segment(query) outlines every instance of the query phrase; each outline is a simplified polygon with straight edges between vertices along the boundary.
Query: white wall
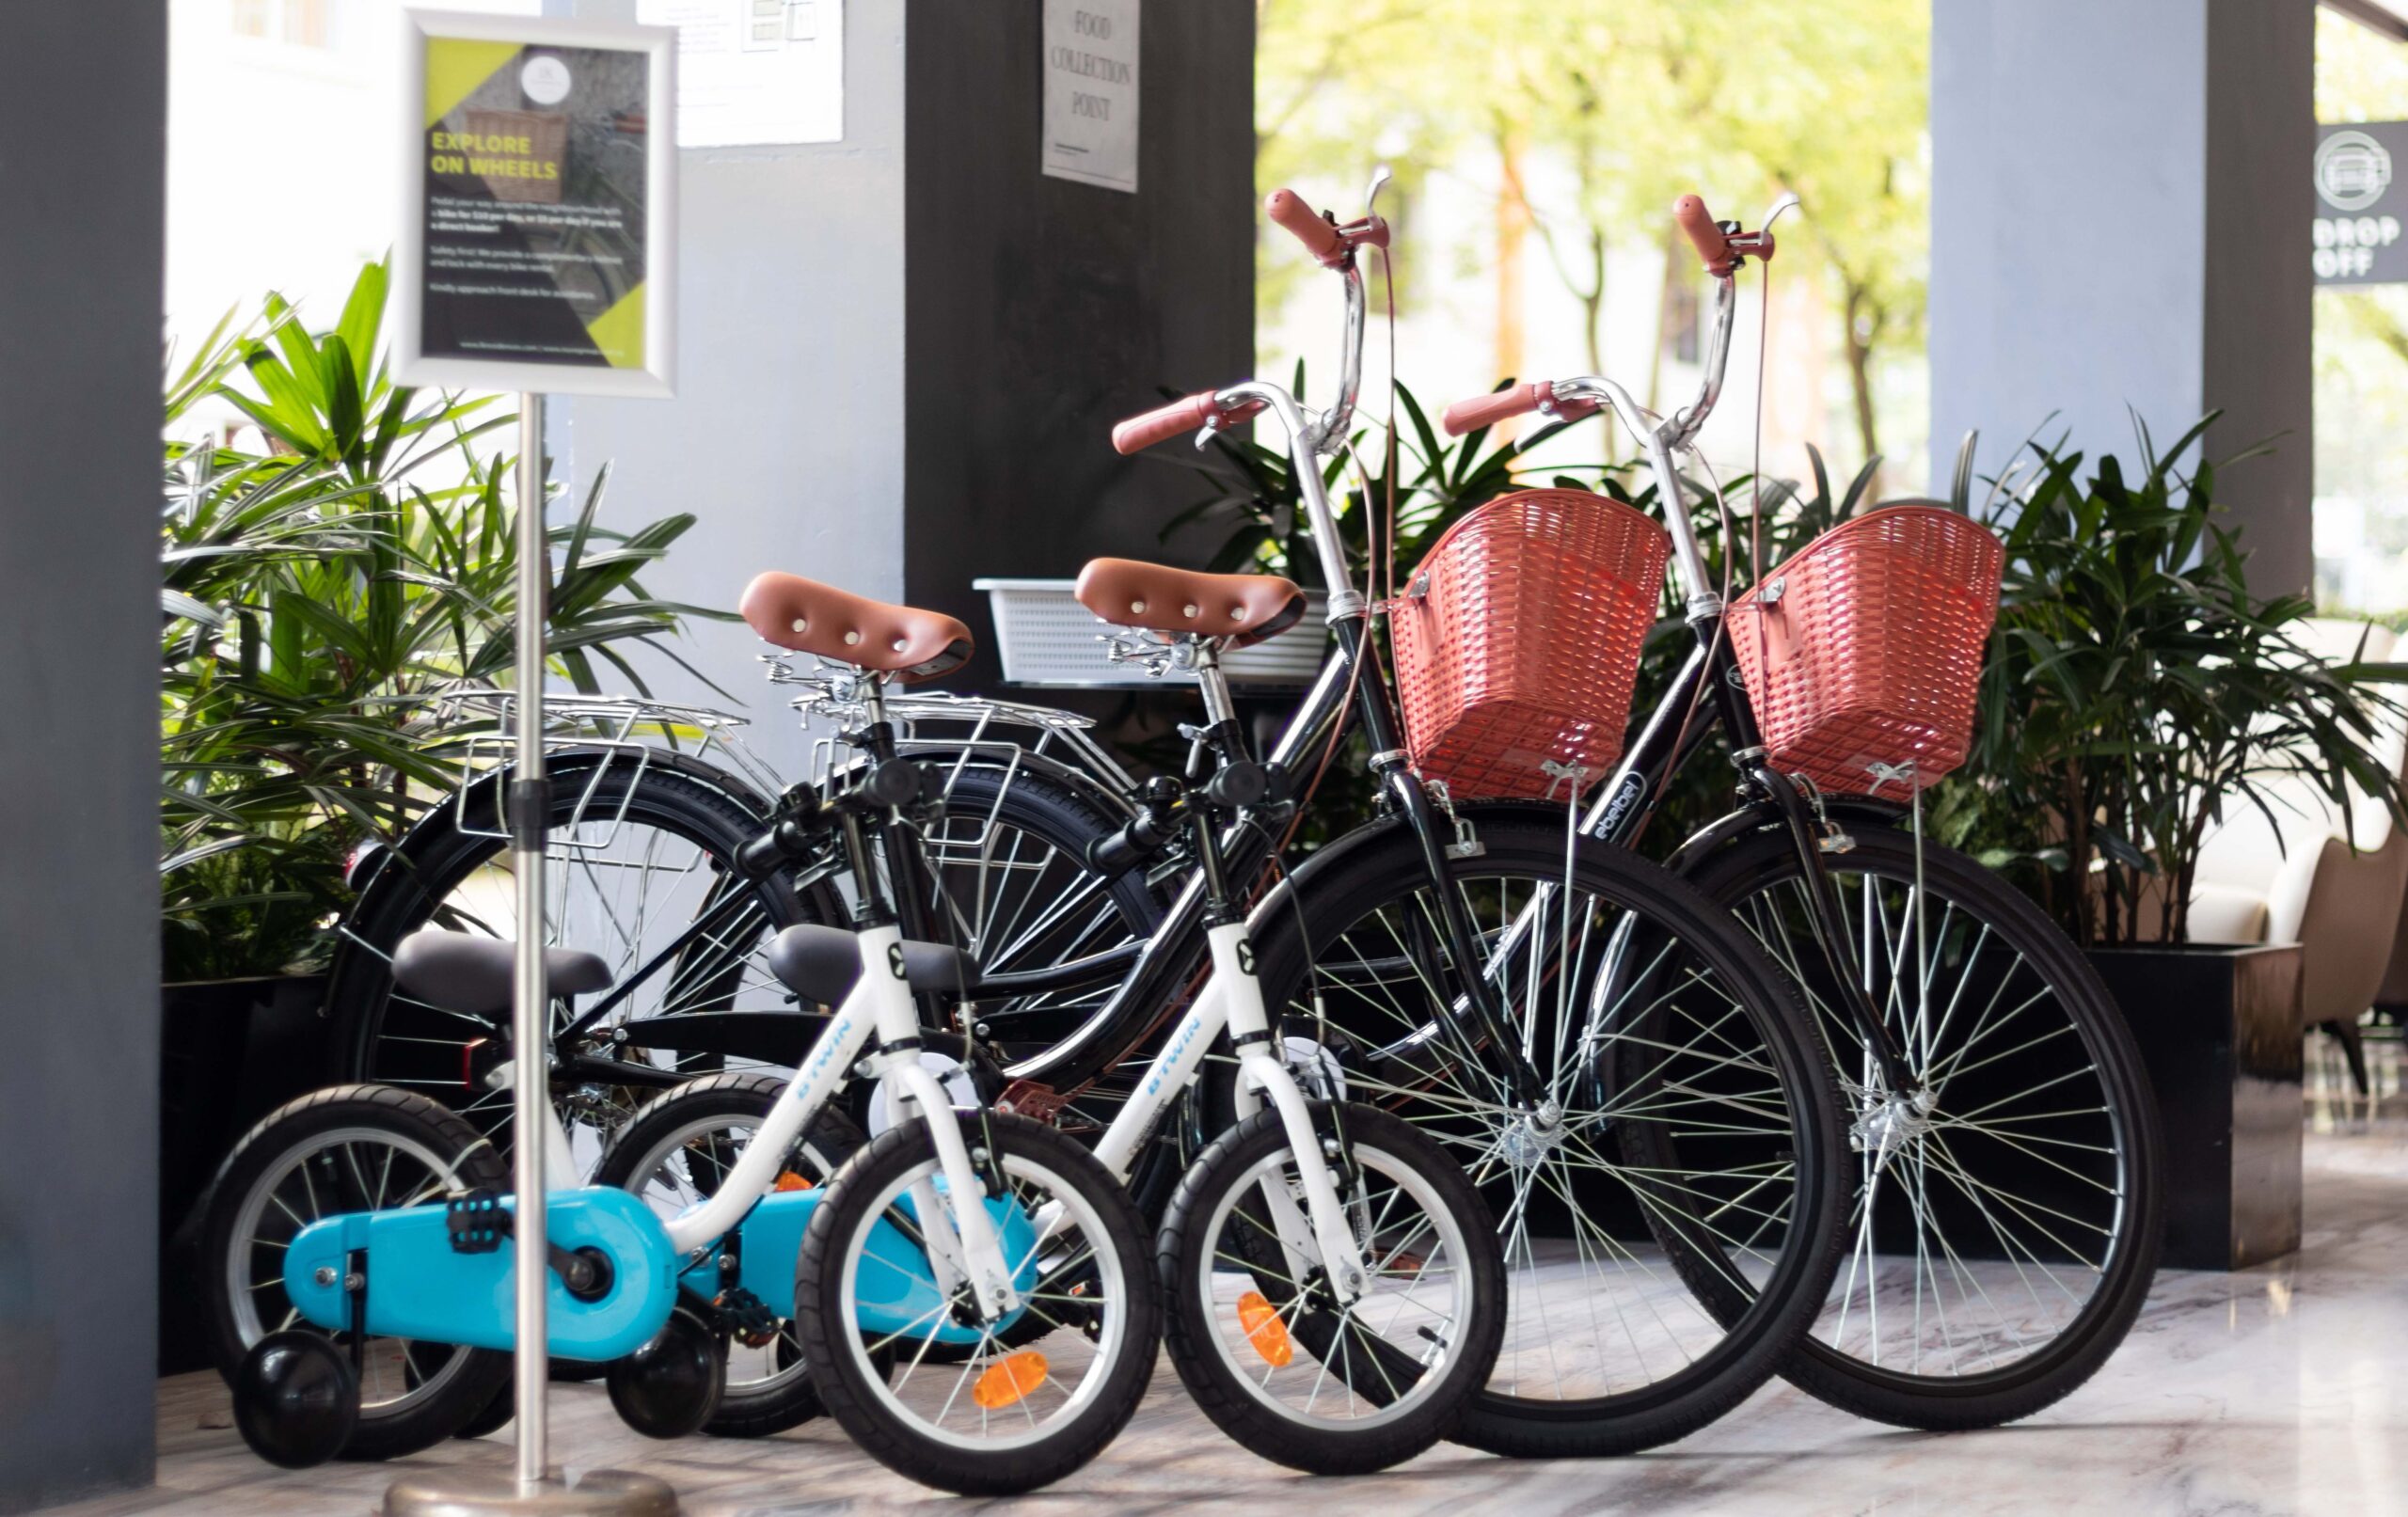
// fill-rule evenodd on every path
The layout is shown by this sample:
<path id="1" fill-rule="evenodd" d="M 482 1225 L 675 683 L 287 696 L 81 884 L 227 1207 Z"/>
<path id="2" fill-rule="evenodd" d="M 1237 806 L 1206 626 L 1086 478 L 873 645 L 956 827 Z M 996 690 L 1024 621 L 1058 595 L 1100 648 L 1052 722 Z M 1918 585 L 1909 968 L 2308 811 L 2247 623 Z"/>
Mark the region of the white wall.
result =
<path id="1" fill-rule="evenodd" d="M 903 583 L 903 0 L 846 0 L 845 139 L 829 145 L 695 150 L 681 152 L 677 397 L 673 402 L 572 399 L 555 403 L 550 448 L 581 492 L 604 460 L 614 466 L 603 519 L 625 527 L 688 511 L 701 519 L 644 583 L 656 595 L 730 610 L 753 573 L 783 569 L 879 598 L 900 598 Z M 742 625 L 696 623 L 679 651 L 730 694 L 719 695 L 664 661 L 635 658 L 658 694 L 751 713 L 751 745 L 788 777 L 801 777 L 809 747 L 781 692 L 761 681 L 758 640 Z M 620 0 L 579 0 L 578 14 L 623 20 L 633 8 Z"/>

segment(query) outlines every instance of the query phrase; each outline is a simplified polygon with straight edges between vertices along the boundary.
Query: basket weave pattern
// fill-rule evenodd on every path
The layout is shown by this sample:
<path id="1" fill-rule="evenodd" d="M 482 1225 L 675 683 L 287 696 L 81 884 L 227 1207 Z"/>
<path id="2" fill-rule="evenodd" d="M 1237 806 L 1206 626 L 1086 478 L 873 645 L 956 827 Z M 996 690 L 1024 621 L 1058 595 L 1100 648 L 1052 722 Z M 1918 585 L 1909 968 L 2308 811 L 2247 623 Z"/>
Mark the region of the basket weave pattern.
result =
<path id="1" fill-rule="evenodd" d="M 1774 768 L 1805 775 L 1827 793 L 1906 795 L 1909 781 L 1896 771 L 1910 761 L 1915 786 L 1931 784 L 1962 763 L 1968 751 L 1987 642 L 1995 621 L 2004 553 L 1995 535 L 1968 517 L 1941 508 L 1910 505 L 1879 509 L 1824 533 L 1732 605 L 1729 633 Z"/>
<path id="2" fill-rule="evenodd" d="M 1455 798 L 1542 798 L 1555 782 L 1541 769 L 1546 762 L 1579 765 L 1595 781 L 1620 757 L 1642 642 L 1656 612 L 1670 545 L 1666 532 L 1647 515 L 1606 498 L 1576 490 L 1531 489 L 1490 500 L 1450 528 L 1418 567 L 1390 617 L 1396 669 L 1410 758 L 1423 777 L 1443 781 Z"/>

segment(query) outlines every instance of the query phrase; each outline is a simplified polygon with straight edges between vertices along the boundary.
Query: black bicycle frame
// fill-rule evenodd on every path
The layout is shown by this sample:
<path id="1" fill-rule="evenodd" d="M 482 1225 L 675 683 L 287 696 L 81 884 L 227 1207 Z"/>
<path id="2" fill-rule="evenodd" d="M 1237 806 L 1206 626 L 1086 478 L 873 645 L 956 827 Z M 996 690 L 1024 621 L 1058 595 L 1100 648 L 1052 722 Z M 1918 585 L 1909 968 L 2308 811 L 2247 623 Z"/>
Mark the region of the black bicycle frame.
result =
<path id="1" fill-rule="evenodd" d="M 1661 701 L 1578 824 L 1586 835 L 1619 846 L 1632 846 L 1659 804 L 1670 778 L 1694 754 L 1718 721 L 1729 735 L 1744 803 L 1736 815 L 1750 817 L 1750 825 L 1784 825 L 1803 864 L 1811 924 L 1818 950 L 1846 1005 L 1843 1008 L 1866 1042 L 1891 1093 L 1911 1095 L 1917 1087 L 1895 1038 L 1873 1004 L 1855 966 L 1824 855 L 1822 819 L 1793 781 L 1769 766 L 1719 608 L 1690 618 L 1696 643 Z M 1707 830 L 1722 835 L 1732 817 Z M 1679 858 L 1696 858 L 1686 844 Z"/>

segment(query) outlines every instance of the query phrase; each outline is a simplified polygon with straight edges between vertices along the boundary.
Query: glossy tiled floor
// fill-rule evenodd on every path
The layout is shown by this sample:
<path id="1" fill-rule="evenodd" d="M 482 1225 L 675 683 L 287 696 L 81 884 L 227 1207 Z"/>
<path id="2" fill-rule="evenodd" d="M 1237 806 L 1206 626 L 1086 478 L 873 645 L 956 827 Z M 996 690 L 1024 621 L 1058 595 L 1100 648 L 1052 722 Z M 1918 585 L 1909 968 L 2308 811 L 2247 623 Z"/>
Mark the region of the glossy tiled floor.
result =
<path id="1" fill-rule="evenodd" d="M 2305 1247 L 2292 1259 L 2239 1274 L 2164 1274 L 2129 1344 L 2093 1383 L 2036 1420 L 2004 1430 L 1946 1436 L 1900 1433 L 1856 1422 L 1782 1386 L 1767 1389 L 1715 1428 L 1651 1456 L 1612 1462 L 1517 1464 L 1446 1448 L 1381 1477 L 1317 1482 L 1254 1461 L 1227 1443 L 1186 1404 L 1165 1368 L 1130 1431 L 1086 1471 L 1029 1504 L 1063 1513 L 1270 1512 L 1285 1502 L 1325 1513 L 1595 1512 L 1976 1517 L 1988 1513 L 2408 1515 L 2408 1124 L 2397 1049 L 2379 1058 L 2379 1113 L 2335 1101 L 2311 1102 Z M 888 1475 L 821 1423 L 765 1443 L 645 1444 L 619 1428 L 597 1389 L 562 1387 L 555 1396 L 556 1451 L 573 1468 L 610 1465 L 647 1470 L 674 1483 L 694 1517 L 964 1508 Z M 61 1515 L 370 1512 L 397 1468 L 341 1466 L 301 1474 L 272 1474 L 240 1448 L 214 1377 L 168 1381 L 161 1395 L 159 1487 L 148 1493 L 59 1509 Z M 506 1464 L 504 1445 L 455 1444 L 424 1459 Z"/>

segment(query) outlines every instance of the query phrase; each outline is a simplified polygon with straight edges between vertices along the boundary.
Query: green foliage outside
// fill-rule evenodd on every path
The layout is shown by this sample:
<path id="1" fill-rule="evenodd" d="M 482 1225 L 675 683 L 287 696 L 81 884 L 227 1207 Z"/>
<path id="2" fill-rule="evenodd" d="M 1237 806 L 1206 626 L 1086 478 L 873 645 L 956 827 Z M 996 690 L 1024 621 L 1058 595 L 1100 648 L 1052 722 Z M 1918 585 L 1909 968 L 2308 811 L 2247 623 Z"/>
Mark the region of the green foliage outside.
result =
<path id="1" fill-rule="evenodd" d="M 1417 267 L 1483 259 L 1489 228 L 1423 226 L 1413 208 L 1433 176 L 1484 172 L 1502 213 L 1526 214 L 1542 260 L 1585 309 L 1592 371 L 1608 300 L 1661 311 L 1665 291 L 1607 289 L 1608 249 L 1666 246 L 1671 199 L 1696 189 L 1722 214 L 1751 217 L 1782 189 L 1800 195 L 1806 213 L 1782 227 L 1783 276 L 1827 280 L 1857 444 L 1868 458 L 1883 450 L 1879 375 L 1887 363 L 1920 360 L 1928 254 L 1926 114 L 1929 0 L 1821 0 L 1811 6 L 1755 0 L 1620 0 L 1606 6 L 1543 0 L 1259 0 L 1257 182 L 1264 191 L 1293 180 L 1356 179 L 1374 155 L 1397 167 L 1400 226 L 1416 256 L 1400 261 L 1402 300 L 1418 298 Z M 1265 310 L 1275 310 L 1310 269 L 1268 242 L 1258 282 Z M 1689 277 L 1689 263 L 1675 256 L 1666 277 Z"/>
<path id="2" fill-rule="evenodd" d="M 346 902 L 345 864 L 361 843 L 392 840 L 460 775 L 436 696 L 507 677 L 515 650 L 514 507 L 504 501 L 512 458 L 490 450 L 493 435 L 515 420 L 491 401 L 394 386 L 380 349 L 387 270 L 370 265 L 331 329 L 311 332 L 293 308 L 272 294 L 246 326 L 225 320 L 186 364 L 168 370 L 164 400 L 161 858 L 165 976 L 171 982 L 315 968 L 331 950 L 328 921 Z M 549 631 L 554 669 L 582 690 L 597 688 L 596 659 L 642 688 L 622 650 L 639 643 L 675 658 L 663 641 L 685 616 L 720 614 L 651 598 L 635 577 L 693 524 L 681 514 L 622 535 L 594 525 L 600 482 L 576 522 L 555 527 Z M 211 400 L 237 408 L 266 439 L 261 450 L 184 437 Z"/>
<path id="3" fill-rule="evenodd" d="M 2314 297 L 2315 486 L 2320 514 L 2347 513 L 2362 521 L 2362 536 L 2353 544 L 2347 529 L 2323 534 L 2331 545 L 2319 567 L 2319 599 L 2352 611 L 2408 616 L 2408 451 L 2399 442 L 2408 432 L 2408 285 L 2319 289 Z M 2408 49 L 2329 9 L 2320 8 L 2317 20 L 2316 86 L 2318 120 L 2335 122 L 2408 119 Z M 2345 585 L 2342 570 L 2363 571 L 2377 562 L 2390 571 Z"/>

